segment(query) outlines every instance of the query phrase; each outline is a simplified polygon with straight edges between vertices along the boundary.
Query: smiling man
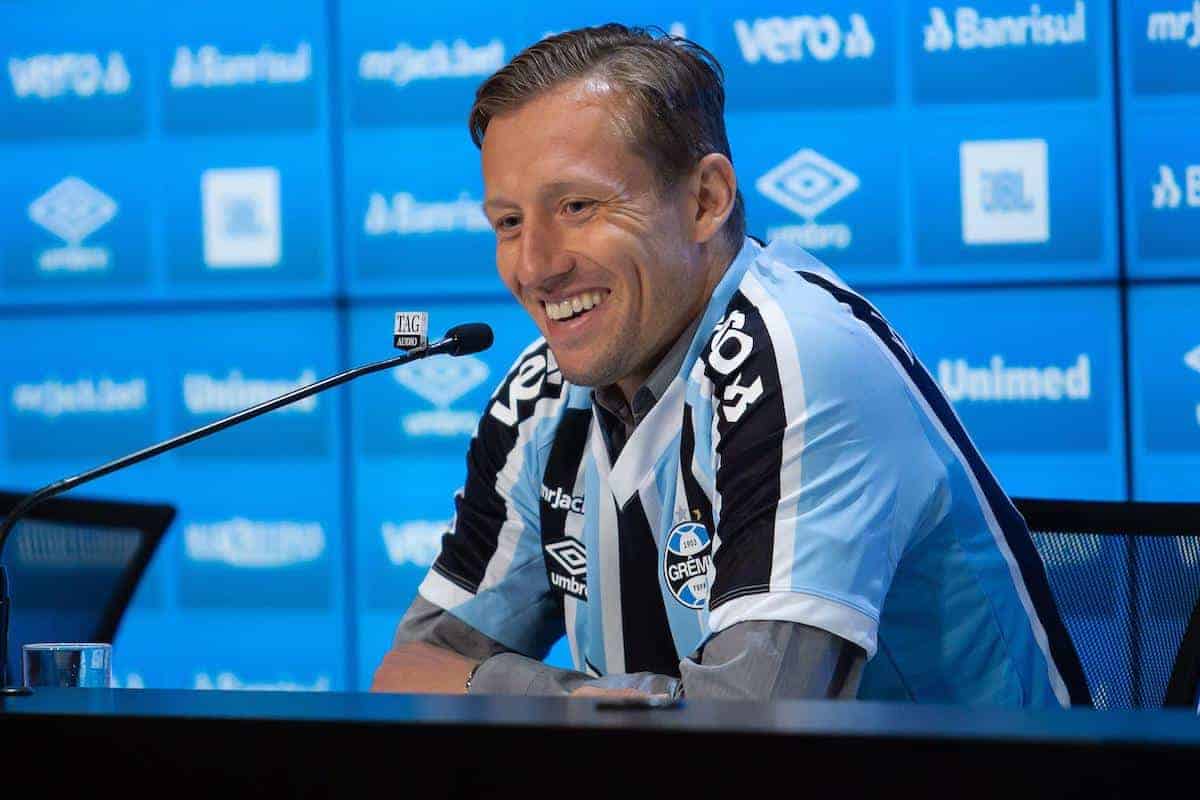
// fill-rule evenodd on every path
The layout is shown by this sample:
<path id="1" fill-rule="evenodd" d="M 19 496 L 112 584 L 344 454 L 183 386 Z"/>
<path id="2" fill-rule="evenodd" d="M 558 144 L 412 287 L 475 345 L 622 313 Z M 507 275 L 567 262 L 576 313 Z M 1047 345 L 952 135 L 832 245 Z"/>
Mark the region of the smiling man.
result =
<path id="1" fill-rule="evenodd" d="M 482 150 L 486 213 L 495 231 L 499 274 L 542 331 L 496 390 L 471 445 L 452 529 L 374 678 L 375 691 L 536 694 L 656 694 L 749 699 L 851 697 L 1041 706 L 1087 703 L 1087 690 L 1024 522 L 992 476 L 930 376 L 876 310 L 807 253 L 782 241 L 765 246 L 748 237 L 724 125 L 722 73 L 711 54 L 687 40 L 611 25 L 563 33 L 535 44 L 482 84 L 470 116 L 471 135 Z M 565 632 L 576 669 L 553 669 L 540 660 Z"/>

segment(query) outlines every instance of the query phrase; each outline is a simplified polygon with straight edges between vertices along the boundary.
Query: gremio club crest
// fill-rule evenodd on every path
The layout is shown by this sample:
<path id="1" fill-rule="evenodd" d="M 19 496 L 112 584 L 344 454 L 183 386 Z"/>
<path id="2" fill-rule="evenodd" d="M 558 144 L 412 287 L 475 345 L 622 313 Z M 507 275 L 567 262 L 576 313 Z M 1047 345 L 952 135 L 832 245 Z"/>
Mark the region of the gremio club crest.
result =
<path id="1" fill-rule="evenodd" d="M 688 608 L 701 609 L 705 606 L 709 593 L 709 582 L 712 571 L 712 547 L 710 534 L 703 523 L 688 521 L 677 525 L 669 532 L 663 551 L 663 566 L 664 576 L 675 599 Z"/>

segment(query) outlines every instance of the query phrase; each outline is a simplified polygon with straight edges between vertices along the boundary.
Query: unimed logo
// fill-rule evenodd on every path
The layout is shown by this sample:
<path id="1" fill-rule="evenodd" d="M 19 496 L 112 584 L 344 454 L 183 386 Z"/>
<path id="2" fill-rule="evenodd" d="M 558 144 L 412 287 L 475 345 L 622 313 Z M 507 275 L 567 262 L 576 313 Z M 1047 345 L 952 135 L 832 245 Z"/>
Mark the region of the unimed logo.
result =
<path id="1" fill-rule="evenodd" d="M 301 41 L 292 52 L 276 50 L 266 44 L 253 53 L 225 53 L 215 44 L 202 44 L 194 50 L 188 46 L 177 46 L 170 73 L 170 86 L 176 90 L 195 88 L 231 87 L 235 86 L 295 84 L 310 80 L 312 73 L 312 49 L 309 42 Z"/>
<path id="2" fill-rule="evenodd" d="M 284 691 L 308 691 L 325 692 L 331 690 L 331 679 L 325 675 L 319 675 L 313 680 L 307 683 L 284 679 L 268 681 L 249 681 L 228 670 L 221 670 L 214 675 L 201 671 L 194 674 L 193 688 L 197 690 L 209 690 Z"/>
<path id="3" fill-rule="evenodd" d="M 382 523 L 380 531 L 389 562 L 397 566 L 411 565 L 426 568 L 431 566 L 440 552 L 442 536 L 450 530 L 451 520 L 411 520 L 399 523 L 387 522 Z"/>
<path id="4" fill-rule="evenodd" d="M 1076 0 L 1069 11 L 1055 12 L 1043 10 L 1051 4 L 1032 3 L 1025 14 L 989 16 L 981 13 L 977 8 L 967 5 L 956 7 L 951 16 L 942 6 L 930 6 L 929 11 L 930 19 L 923 29 L 923 47 L 926 52 L 942 52 L 957 49 L 966 51 L 1007 48 L 1066 46 L 1086 43 L 1086 1 Z"/>
<path id="5" fill-rule="evenodd" d="M 1016 366 L 1007 364 L 1001 354 L 992 355 L 984 365 L 973 365 L 966 358 L 940 359 L 937 365 L 938 382 L 950 401 L 956 403 L 963 401 L 990 403 L 1023 402 L 1047 402 L 1051 403 L 1089 401 L 1092 395 L 1091 360 L 1088 354 L 1080 353 L 1074 362 L 1063 365 L 1031 366 Z"/>
<path id="6" fill-rule="evenodd" d="M 866 18 L 860 13 L 851 13 L 844 24 L 831 14 L 765 17 L 748 20 L 739 18 L 733 21 L 733 29 L 743 58 L 747 64 L 781 64 L 811 60 L 818 62 L 832 61 L 840 57 L 847 59 L 870 59 L 875 51 L 875 41 Z"/>
<path id="7" fill-rule="evenodd" d="M 1173 10 L 1163 10 L 1151 11 L 1147 14 L 1146 29 L 1146 41 L 1160 45 L 1180 44 L 1192 49 L 1200 48 L 1200 0 L 1193 0 L 1190 6 Z"/>
<path id="8" fill-rule="evenodd" d="M 106 53 L 80 52 L 41 53 L 25 57 L 9 57 L 7 64 L 13 95 L 19 99 L 33 98 L 49 100 L 70 96 L 78 98 L 89 98 L 99 96 L 117 96 L 126 94 L 130 90 L 131 78 L 123 53 L 113 50 Z"/>
<path id="9" fill-rule="evenodd" d="M 416 48 L 406 42 L 399 42 L 391 51 L 369 50 L 362 53 L 358 63 L 358 77 L 365 81 L 383 81 L 402 88 L 415 81 L 454 78 L 485 77 L 503 67 L 505 62 L 505 50 L 502 41 L 495 39 L 480 45 L 473 45 L 459 37 L 447 45 L 444 41 L 436 40 L 426 48 Z"/>
<path id="10" fill-rule="evenodd" d="M 419 200 L 412 193 L 401 191 L 387 196 L 380 192 L 371 192 L 363 222 L 363 232 L 369 236 L 397 235 L 401 236 L 459 232 L 466 233 L 491 233 L 491 226 L 481 207 L 480 200 L 463 191 L 453 200 Z"/>
<path id="11" fill-rule="evenodd" d="M 217 562 L 236 567 L 253 568 L 279 568 L 317 560 L 325 550 L 326 536 L 321 524 L 317 522 L 285 521 L 261 521 L 238 517 L 226 520 L 200 523 L 189 523 L 184 530 L 185 549 L 188 559 L 197 562 Z"/>
<path id="12" fill-rule="evenodd" d="M 315 382 L 316 374 L 314 369 L 305 366 L 296 378 L 255 378 L 245 376 L 240 369 L 232 369 L 221 378 L 205 372 L 186 372 L 182 381 L 183 400 L 188 412 L 196 415 L 213 414 L 228 414 L 252 406 Z M 318 399 L 315 395 L 296 401 L 273 413 L 290 413 L 309 414 L 315 411 L 318 405 Z"/>
<path id="13" fill-rule="evenodd" d="M 18 413 L 31 414 L 52 418 L 65 415 L 86 414 L 111 414 L 142 411 L 147 407 L 147 381 L 141 376 L 120 381 L 108 377 L 92 378 L 85 377 L 70 381 L 50 379 L 35 383 L 19 383 L 13 386 L 11 393 L 11 408 Z"/>

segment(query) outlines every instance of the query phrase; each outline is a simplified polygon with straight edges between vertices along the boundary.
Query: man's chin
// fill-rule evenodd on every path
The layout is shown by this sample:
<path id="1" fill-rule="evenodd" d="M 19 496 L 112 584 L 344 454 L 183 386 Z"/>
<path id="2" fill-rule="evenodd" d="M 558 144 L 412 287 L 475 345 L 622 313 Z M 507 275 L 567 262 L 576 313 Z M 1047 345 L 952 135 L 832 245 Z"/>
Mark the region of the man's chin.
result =
<path id="1" fill-rule="evenodd" d="M 621 378 L 619 366 L 612 363 L 597 363 L 581 364 L 573 360 L 565 362 L 555 352 L 555 357 L 559 368 L 565 380 L 573 385 L 585 387 L 600 387 L 613 384 Z"/>

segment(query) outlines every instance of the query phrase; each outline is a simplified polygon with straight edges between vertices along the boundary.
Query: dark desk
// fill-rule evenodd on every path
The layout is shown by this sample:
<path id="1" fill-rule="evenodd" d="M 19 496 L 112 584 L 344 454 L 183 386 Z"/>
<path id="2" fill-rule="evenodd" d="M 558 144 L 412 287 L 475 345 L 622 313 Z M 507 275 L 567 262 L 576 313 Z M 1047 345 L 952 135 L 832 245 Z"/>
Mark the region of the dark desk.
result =
<path id="1" fill-rule="evenodd" d="M 1005 796 L 1009 798 L 1143 795 L 1154 784 L 1192 785 L 1200 771 L 1200 721 L 1192 712 L 1022 712 L 866 703 L 796 702 L 768 706 L 691 701 L 678 709 L 599 711 L 592 700 L 449 697 L 354 694 L 131 690 L 42 690 L 30 697 L 3 700 L 0 731 L 7 789 L 16 776 L 48 782 L 50 798 L 84 783 L 116 789 L 118 797 L 149 787 L 150 797 L 313 796 L 514 796 L 570 799 L 638 788 L 636 798 L 735 798 L 845 796 Z"/>

